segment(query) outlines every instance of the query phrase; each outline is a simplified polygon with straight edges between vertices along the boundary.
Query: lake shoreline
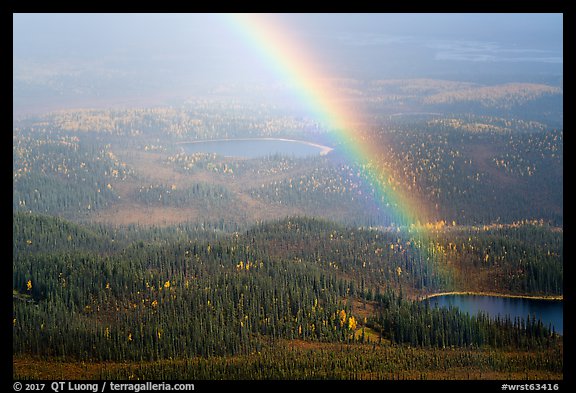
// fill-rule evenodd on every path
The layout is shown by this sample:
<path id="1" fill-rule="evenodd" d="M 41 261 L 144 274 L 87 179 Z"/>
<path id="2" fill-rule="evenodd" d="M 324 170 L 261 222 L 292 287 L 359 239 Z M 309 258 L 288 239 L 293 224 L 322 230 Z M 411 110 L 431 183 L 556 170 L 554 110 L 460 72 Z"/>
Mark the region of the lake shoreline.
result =
<path id="1" fill-rule="evenodd" d="M 300 140 L 283 138 L 261 137 L 257 137 L 253 138 L 225 138 L 206 140 L 186 141 L 176 142 L 177 145 L 188 144 L 197 144 L 215 142 L 222 142 L 245 141 L 275 141 L 292 142 L 299 143 L 318 148 L 320 150 L 319 155 L 323 156 L 329 153 L 334 149 L 328 146 L 323 145 L 312 142 Z"/>
<path id="2" fill-rule="evenodd" d="M 451 291 L 449 292 L 440 292 L 418 297 L 418 300 L 423 300 L 430 299 L 435 297 L 451 295 L 466 295 L 487 296 L 507 298 L 518 298 L 525 299 L 542 300 L 546 300 L 563 301 L 563 295 L 522 295 L 506 294 L 494 292 L 476 291 Z"/>

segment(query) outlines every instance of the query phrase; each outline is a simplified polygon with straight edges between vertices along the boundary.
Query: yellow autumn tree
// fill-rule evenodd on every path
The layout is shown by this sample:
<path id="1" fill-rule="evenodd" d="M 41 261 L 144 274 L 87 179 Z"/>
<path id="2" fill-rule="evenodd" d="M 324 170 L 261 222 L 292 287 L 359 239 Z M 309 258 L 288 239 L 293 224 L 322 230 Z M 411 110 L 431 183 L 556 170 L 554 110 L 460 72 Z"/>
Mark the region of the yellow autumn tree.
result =
<path id="1" fill-rule="evenodd" d="M 345 310 L 343 309 L 339 312 L 339 316 L 340 326 L 343 327 L 345 325 L 347 316 Z"/>
<path id="2" fill-rule="evenodd" d="M 355 330 L 357 326 L 357 322 L 354 316 L 350 316 L 349 320 L 348 321 L 348 327 L 349 329 L 354 331 Z"/>
<path id="3" fill-rule="evenodd" d="M 32 283 L 31 280 L 28 280 L 27 283 L 27 291 L 31 291 L 32 287 Z"/>

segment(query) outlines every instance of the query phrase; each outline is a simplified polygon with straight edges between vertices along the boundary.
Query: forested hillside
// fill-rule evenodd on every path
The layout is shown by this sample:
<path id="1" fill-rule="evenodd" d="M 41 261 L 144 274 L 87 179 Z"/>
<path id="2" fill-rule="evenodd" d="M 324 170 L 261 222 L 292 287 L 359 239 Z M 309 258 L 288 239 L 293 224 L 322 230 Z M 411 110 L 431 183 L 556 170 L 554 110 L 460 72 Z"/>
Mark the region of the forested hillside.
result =
<path id="1" fill-rule="evenodd" d="M 562 88 L 523 83 L 488 86 L 471 83 L 420 79 L 380 81 L 333 81 L 340 88 L 355 93 L 354 105 L 365 105 L 359 146 L 374 147 L 373 154 L 350 154 L 348 145 L 323 123 L 270 102 L 237 101 L 224 97 L 191 99 L 179 107 L 69 110 L 15 120 L 13 130 L 13 378 L 146 379 L 562 379 L 564 370 L 562 335 L 534 314 L 526 318 L 493 318 L 483 313 L 470 315 L 454 307 L 434 307 L 428 297 L 449 291 L 552 299 L 563 299 L 563 169 Z M 329 153 L 299 157 L 275 153 L 255 157 L 186 151 L 187 143 L 207 139 L 231 139 L 243 137 L 299 140 L 323 145 Z"/>
<path id="2" fill-rule="evenodd" d="M 491 275 L 510 271 L 520 275 L 506 291 L 528 294 L 559 294 L 562 288 L 561 233 L 538 223 L 486 230 L 486 236 L 466 237 L 466 233 L 439 230 L 433 237 L 419 234 L 348 228 L 317 219 L 295 218 L 257 226 L 246 231 L 201 239 L 192 232 L 156 230 L 153 239 L 142 228 L 144 241 L 130 235 L 115 236 L 113 228 L 73 224 L 57 218 L 19 213 L 14 215 L 13 304 L 13 352 L 16 357 L 114 362 L 135 361 L 153 362 L 168 359 L 187 361 L 198 357 L 243 356 L 267 351 L 289 340 L 324 343 L 390 345 L 401 350 L 407 343 L 429 353 L 450 346 L 515 350 L 556 349 L 559 338 L 538 320 L 492 320 L 485 316 L 470 316 L 454 309 L 435 309 L 417 300 L 420 293 L 458 289 L 475 291 L 477 283 L 461 279 L 454 268 L 458 263 L 470 274 Z M 298 352 L 283 372 L 292 373 L 305 361 Z M 184 377 L 177 363 L 163 366 L 173 376 Z M 490 255 L 476 265 L 476 255 Z M 519 267 L 515 253 L 524 257 Z M 540 279 L 544 270 L 548 279 Z"/>
<path id="3" fill-rule="evenodd" d="M 374 117 L 367 126 L 368 143 L 379 147 L 379 155 L 365 159 L 345 156 L 346 147 L 328 136 L 330 132 L 301 118 L 278 117 L 274 107 L 261 107 L 258 113 L 248 104 L 240 117 L 229 115 L 236 106 L 216 105 L 210 109 L 198 104 L 191 109 L 164 109 L 109 111 L 73 111 L 19 121 L 13 134 L 13 210 L 57 215 L 76 221 L 94 221 L 117 224 L 169 225 L 190 222 L 220 225 L 221 229 L 291 216 L 320 217 L 348 225 L 369 226 L 408 225 L 394 217 L 396 212 L 409 209 L 392 197 L 398 192 L 415 199 L 411 206 L 420 205 L 419 211 L 408 211 L 424 224 L 442 221 L 461 225 L 508 224 L 524 220 L 542 220 L 560 227 L 563 221 L 563 130 L 532 120 L 463 113 L 443 115 Z M 207 127 L 215 138 L 246 137 L 287 137 L 330 144 L 334 150 L 326 156 L 299 158 L 277 155 L 256 158 L 224 157 L 213 154 L 184 152 L 182 142 L 204 139 Z M 377 173 L 376 179 L 367 177 L 370 172 Z"/>

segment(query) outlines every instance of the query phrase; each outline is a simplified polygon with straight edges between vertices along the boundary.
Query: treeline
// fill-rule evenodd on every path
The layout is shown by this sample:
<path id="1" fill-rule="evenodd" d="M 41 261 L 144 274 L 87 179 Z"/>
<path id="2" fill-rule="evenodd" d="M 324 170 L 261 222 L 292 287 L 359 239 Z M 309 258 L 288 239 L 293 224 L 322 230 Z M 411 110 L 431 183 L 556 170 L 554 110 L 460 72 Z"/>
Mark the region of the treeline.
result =
<path id="1" fill-rule="evenodd" d="M 185 223 L 167 227 L 152 227 L 133 224 L 118 226 L 110 226 L 105 224 L 89 222 L 78 224 L 59 217 L 25 212 L 15 212 L 13 216 L 13 254 L 81 250 L 100 253 L 112 253 L 122 249 L 132 243 L 140 242 L 159 245 L 174 242 L 195 241 L 199 242 L 214 241 L 224 238 L 229 238 L 232 233 L 246 228 L 230 221 L 199 222 Z"/>
<path id="2" fill-rule="evenodd" d="M 393 206 L 389 209 L 382 208 L 386 202 L 380 203 L 375 199 L 376 195 L 360 174 L 362 170 L 354 165 L 343 162 L 336 158 L 332 159 L 319 158 L 321 159 L 308 159 L 307 169 L 297 174 L 261 183 L 258 187 L 253 187 L 247 191 L 251 197 L 264 202 L 273 207 L 282 206 L 297 209 L 307 216 L 319 217 L 352 225 L 391 225 L 394 221 L 393 211 L 398 206 Z M 395 224 L 406 224 L 400 222 Z"/>
<path id="3" fill-rule="evenodd" d="M 438 234 L 437 240 L 440 251 L 456 264 L 456 268 L 470 285 L 476 285 L 478 290 L 497 290 L 511 293 L 538 294 L 548 295 L 553 294 L 563 294 L 563 232 L 560 228 L 551 227 L 541 222 L 526 221 L 507 225 L 501 225 L 474 227 L 463 231 L 453 231 L 450 235 Z"/>
<path id="4" fill-rule="evenodd" d="M 193 140 L 202 140 L 217 138 L 276 137 L 289 135 L 293 137 L 323 132 L 315 121 L 292 115 L 272 104 L 239 103 L 235 100 L 228 102 L 224 100 L 204 100 L 200 99 L 182 108 L 93 109 L 82 109 L 56 112 L 19 121 L 19 127 L 49 132 L 62 131 L 80 134 L 96 133 L 109 136 L 124 138 L 129 145 L 137 138 L 156 139 L 158 143 L 160 138 L 172 141 Z"/>
<path id="5" fill-rule="evenodd" d="M 528 316 L 526 320 L 519 318 L 512 320 L 506 316 L 494 319 L 485 314 L 470 315 L 461 311 L 454 307 L 448 308 L 443 307 L 439 308 L 430 306 L 429 301 L 403 301 L 401 294 L 397 295 L 391 291 L 387 291 L 376 297 L 378 308 L 377 316 L 373 317 L 367 325 L 374 330 L 379 331 L 382 337 L 390 340 L 395 343 L 408 343 L 415 346 L 446 348 L 447 347 L 464 347 L 521 348 L 530 350 L 550 346 L 555 339 L 555 332 L 551 326 L 546 326 L 538 319 Z"/>
<path id="6" fill-rule="evenodd" d="M 428 227 L 403 230 L 382 230 L 363 228 L 350 228 L 320 219 L 298 218 L 260 224 L 247 231 L 246 237 L 256 244 L 270 256 L 308 260 L 312 259 L 325 269 L 351 277 L 364 288 L 369 287 L 374 288 L 388 286 L 399 288 L 402 284 L 406 290 L 414 290 L 418 293 L 457 290 L 488 291 L 527 294 L 554 295 L 563 294 L 563 231 L 540 222 L 523 222 L 506 225 L 471 227 L 451 226 L 443 223 L 436 228 Z"/>
<path id="7" fill-rule="evenodd" d="M 232 242 L 221 244 L 179 242 L 157 246 L 135 242 L 116 254 L 104 256 L 97 253 L 74 251 L 16 253 L 13 260 L 13 287 L 16 293 L 29 295 L 34 302 L 26 302 L 15 296 L 13 353 L 101 360 L 128 360 L 182 358 L 195 356 L 232 355 L 259 349 L 263 341 L 297 337 L 328 341 L 349 339 L 351 335 L 351 310 L 339 301 L 347 290 L 334 275 L 327 275 L 312 264 L 272 259 L 262 260 L 255 257 L 248 247 Z"/>
<path id="8" fill-rule="evenodd" d="M 256 244 L 269 255 L 281 258 L 312 261 L 328 271 L 338 275 L 344 275 L 352 279 L 350 288 L 351 296 L 363 296 L 365 291 L 369 297 L 378 290 L 387 286 L 398 288 L 402 285 L 408 288 L 421 289 L 426 288 L 431 291 L 454 289 L 454 276 L 442 260 L 429 256 L 428 248 L 432 246 L 427 244 L 424 236 L 406 231 L 393 231 L 345 227 L 322 219 L 308 218 L 294 218 L 259 225 L 248 231 L 246 237 Z"/>
<path id="9" fill-rule="evenodd" d="M 160 161 L 183 173 L 194 175 L 200 171 L 218 178 L 218 184 L 235 183 L 235 188 L 269 208 L 312 216 L 318 216 L 352 225 L 410 225 L 394 215 L 408 206 L 398 206 L 394 196 L 397 190 L 427 203 L 423 211 L 407 213 L 429 222 L 441 220 L 466 225 L 478 225 L 497 222 L 510 223 L 524 219 L 542 219 L 554 225 L 563 224 L 563 129 L 550 129 L 541 123 L 473 115 L 454 115 L 427 120 L 397 121 L 386 127 L 377 124 L 367 132 L 368 143 L 378 147 L 380 154 L 355 162 L 345 155 L 345 147 L 337 146 L 328 156 L 302 159 L 275 156 L 251 160 L 226 159 L 210 154 L 184 154 L 173 146 L 189 131 L 205 135 L 209 123 L 223 138 L 236 135 L 229 118 L 220 113 L 205 124 L 193 116 L 170 123 L 170 116 L 177 116 L 179 111 L 163 110 L 136 111 L 87 111 L 53 116 L 15 129 L 13 133 L 13 210 L 55 214 L 74 219 L 119 202 L 115 187 L 123 180 L 130 179 L 138 183 L 130 198 L 159 206 L 179 206 L 194 198 L 207 195 L 226 211 L 238 210 L 237 220 L 240 225 L 249 216 L 250 208 L 236 204 L 222 192 L 216 193 L 181 189 L 173 193 L 170 185 L 149 185 L 145 175 L 135 179 L 133 169 L 116 157 L 112 151 L 122 151 L 123 157 L 133 158 L 135 152 L 154 150 Z M 253 120 L 237 120 L 248 134 L 257 137 L 270 136 L 265 126 Z M 289 121 L 285 118 L 267 124 L 276 131 L 282 121 Z M 159 123 L 163 124 L 160 134 L 154 130 Z M 378 186 L 370 174 L 378 174 Z"/>
<path id="10" fill-rule="evenodd" d="M 14 135 L 13 154 L 13 211 L 25 211 L 74 217 L 80 214 L 110 206 L 118 197 L 110 184 L 116 180 L 125 180 L 132 172 L 109 151 L 109 147 L 97 136 L 84 136 L 80 138 L 74 134 L 58 131 L 51 132 L 41 131 L 20 130 Z"/>
<path id="11" fill-rule="evenodd" d="M 198 183 L 182 189 L 162 184 L 142 186 L 134 192 L 134 200 L 147 205 L 154 205 L 180 207 L 194 206 L 199 205 L 206 208 L 226 206 L 230 208 L 234 198 L 233 194 L 225 187 L 208 183 Z"/>
<path id="12" fill-rule="evenodd" d="M 68 359 L 134 361 L 249 354 L 281 340 L 301 339 L 306 341 L 352 343 L 358 341 L 375 342 L 374 335 L 364 335 L 364 329 L 373 329 L 382 339 L 426 347 L 447 345 L 533 348 L 553 345 L 556 338 L 539 322 L 492 321 L 482 316 L 473 318 L 451 310 L 434 310 L 395 295 L 399 291 L 407 292 L 415 282 L 438 289 L 449 282 L 450 271 L 442 272 L 441 265 L 406 245 L 408 240 L 397 233 L 350 229 L 317 219 L 292 219 L 258 226 L 249 231 L 205 240 L 191 240 L 195 234 L 171 230 L 159 229 L 146 234 L 147 241 L 117 235 L 112 239 L 112 229 L 87 228 L 58 219 L 18 213 L 14 221 L 13 291 L 13 353 Z M 354 299 L 379 305 L 375 318 L 364 319 Z"/>
<path id="13" fill-rule="evenodd" d="M 90 360 L 146 360 L 246 353 L 259 349 L 263 342 L 280 338 L 298 338 L 327 341 L 345 340 L 350 336 L 349 317 L 344 305 L 339 304 L 337 279 L 317 273 L 311 277 L 310 266 L 300 266 L 289 263 L 265 264 L 259 261 L 235 262 L 216 247 L 211 250 L 204 248 L 194 254 L 192 250 L 181 249 L 185 257 L 187 251 L 195 266 L 168 258 L 175 250 L 148 250 L 139 257 L 137 247 L 122 258 L 101 258 L 79 253 L 14 257 L 14 286 L 20 293 L 30 293 L 35 303 L 14 300 L 14 353 L 32 354 L 44 357 L 68 357 Z"/>
<path id="14" fill-rule="evenodd" d="M 417 195 L 435 208 L 429 220 L 456 221 L 460 224 L 475 225 L 497 222 L 510 223 L 524 219 L 543 219 L 557 225 L 563 225 L 563 130 L 553 129 L 538 130 L 531 132 L 514 132 L 504 127 L 495 127 L 486 119 L 456 117 L 426 122 L 415 122 L 397 125 L 393 131 L 375 131 L 373 145 L 382 146 L 383 151 L 375 165 L 379 164 L 391 171 L 388 177 L 380 181 Z M 487 128 L 470 131 L 471 126 Z M 478 124 L 473 121 L 487 121 L 487 124 Z"/>
<path id="15" fill-rule="evenodd" d="M 42 253 L 47 254 L 54 252 L 69 251 L 83 251 L 100 254 L 104 254 L 120 250 L 126 242 L 127 237 L 125 232 L 120 232 L 96 225 L 79 225 L 58 217 L 21 212 L 14 212 L 12 221 L 13 247 L 13 256 Z"/>

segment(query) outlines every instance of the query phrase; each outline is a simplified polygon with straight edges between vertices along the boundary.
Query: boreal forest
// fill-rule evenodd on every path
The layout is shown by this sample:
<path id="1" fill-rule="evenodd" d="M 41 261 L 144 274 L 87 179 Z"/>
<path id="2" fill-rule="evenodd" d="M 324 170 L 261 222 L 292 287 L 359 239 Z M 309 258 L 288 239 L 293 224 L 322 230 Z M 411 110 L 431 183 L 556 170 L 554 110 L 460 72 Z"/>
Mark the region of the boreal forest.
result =
<path id="1" fill-rule="evenodd" d="M 13 378 L 152 379 L 561 379 L 563 374 L 563 338 L 556 327 L 531 314 L 525 318 L 468 313 L 455 307 L 437 307 L 427 299 L 441 293 L 470 293 L 550 299 L 563 299 L 563 129 L 542 118 L 502 117 L 527 105 L 551 108 L 562 95 L 545 87 L 503 85 L 504 99 L 493 92 L 493 101 L 480 104 L 459 97 L 456 104 L 448 96 L 424 96 L 426 113 L 371 118 L 370 143 L 382 145 L 382 155 L 358 162 L 342 154 L 342 147 L 309 119 L 285 114 L 266 104 L 197 101 L 179 109 L 71 110 L 15 120 L 13 135 Z M 280 153 L 250 158 L 186 151 L 186 143 L 210 139 L 232 139 L 240 137 L 304 139 L 333 148 L 328 154 L 299 157 Z M 418 197 L 428 207 L 417 222 L 404 222 L 394 214 L 399 202 L 378 191 L 376 181 Z M 441 82 L 403 81 L 415 90 L 436 89 Z M 385 179 L 366 176 L 366 167 L 380 168 Z M 478 104 L 487 113 L 477 114 Z"/>

